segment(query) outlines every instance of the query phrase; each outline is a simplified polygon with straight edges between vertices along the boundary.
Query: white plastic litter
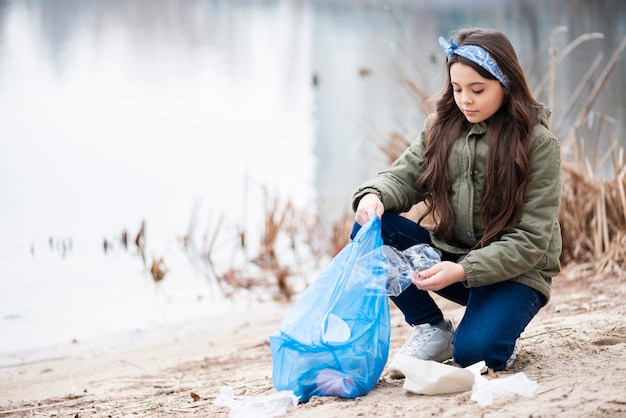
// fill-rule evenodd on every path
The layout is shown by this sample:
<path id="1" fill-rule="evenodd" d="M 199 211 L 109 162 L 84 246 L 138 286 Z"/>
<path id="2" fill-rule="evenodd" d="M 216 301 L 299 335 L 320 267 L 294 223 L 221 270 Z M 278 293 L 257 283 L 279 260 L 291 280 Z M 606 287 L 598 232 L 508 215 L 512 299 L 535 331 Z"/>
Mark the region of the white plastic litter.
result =
<path id="1" fill-rule="evenodd" d="M 226 386 L 221 388 L 220 393 L 214 401 L 214 405 L 229 407 L 230 411 L 229 418 L 268 418 L 280 416 L 286 414 L 288 409 L 295 408 L 298 404 L 299 399 L 292 390 L 284 391 L 262 396 L 235 396 L 232 387 Z"/>
<path id="2" fill-rule="evenodd" d="M 527 397 L 532 397 L 538 387 L 537 383 L 529 379 L 522 371 L 513 375 L 505 377 L 501 377 L 494 379 L 488 379 L 483 376 L 477 376 L 473 385 L 471 399 L 476 401 L 479 405 L 484 406 L 490 405 L 493 401 L 495 394 L 500 394 L 512 392 Z"/>
<path id="3" fill-rule="evenodd" d="M 431 395 L 455 393 L 467 391 L 471 390 L 476 376 L 480 376 L 481 371 L 485 368 L 485 362 L 482 361 L 465 368 L 461 368 L 428 360 L 421 360 L 411 356 L 400 355 L 395 358 L 394 363 L 395 367 L 405 375 L 405 382 L 403 388 L 410 392 L 418 394 Z"/>
<path id="4" fill-rule="evenodd" d="M 410 356 L 396 356 L 394 362 L 395 367 L 405 375 L 404 389 L 413 393 L 428 395 L 445 394 L 462 392 L 472 390 L 471 399 L 476 401 L 480 406 L 486 406 L 492 403 L 496 394 L 515 393 L 527 397 L 532 397 L 537 389 L 538 383 L 529 379 L 522 371 L 511 376 L 488 379 L 480 374 L 487 369 L 484 360 L 465 368 L 461 368 L 432 361 L 421 360 Z"/>

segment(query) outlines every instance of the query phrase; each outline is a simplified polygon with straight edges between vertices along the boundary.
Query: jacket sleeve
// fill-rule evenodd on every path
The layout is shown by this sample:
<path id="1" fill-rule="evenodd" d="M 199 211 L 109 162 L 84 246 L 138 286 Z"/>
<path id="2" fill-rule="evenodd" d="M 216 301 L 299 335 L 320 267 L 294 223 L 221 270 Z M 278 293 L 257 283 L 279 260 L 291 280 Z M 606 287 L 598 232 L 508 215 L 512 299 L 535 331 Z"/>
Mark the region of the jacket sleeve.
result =
<path id="1" fill-rule="evenodd" d="M 560 233 L 557 223 L 561 192 L 561 159 L 560 145 L 548 130 L 542 127 L 535 127 L 536 136 L 530 158 L 530 177 L 527 188 L 522 217 L 514 229 L 502 235 L 500 239 L 482 248 L 470 251 L 461 262 L 466 274 L 466 286 L 471 287 L 486 285 L 520 276 L 532 269 L 540 266 L 545 259 L 553 234 Z"/>
<path id="2" fill-rule="evenodd" d="M 378 173 L 376 177 L 360 185 L 354 194 L 352 200 L 352 207 L 355 212 L 361 198 L 368 193 L 376 193 L 382 202 L 386 211 L 399 212 L 407 211 L 422 198 L 415 189 L 416 182 L 421 174 L 419 171 L 423 158 L 428 120 L 426 121 L 424 128 L 418 136 L 411 144 L 389 168 Z"/>

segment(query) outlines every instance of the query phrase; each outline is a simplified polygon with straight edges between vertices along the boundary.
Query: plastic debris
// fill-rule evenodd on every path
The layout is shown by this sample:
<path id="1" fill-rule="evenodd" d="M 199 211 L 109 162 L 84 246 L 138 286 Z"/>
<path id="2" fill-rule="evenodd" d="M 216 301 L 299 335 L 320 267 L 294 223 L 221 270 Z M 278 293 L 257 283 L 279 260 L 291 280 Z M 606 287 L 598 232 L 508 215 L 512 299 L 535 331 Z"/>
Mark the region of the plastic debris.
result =
<path id="1" fill-rule="evenodd" d="M 413 281 L 413 271 L 422 271 L 432 267 L 441 261 L 441 252 L 437 249 L 426 244 L 418 244 L 401 251 L 389 245 L 383 245 L 381 249 L 383 254 L 382 261 L 384 263 L 383 267 L 387 274 L 387 293 L 391 296 L 397 296 L 405 290 Z"/>
<path id="2" fill-rule="evenodd" d="M 462 392 L 472 390 L 471 399 L 475 401 L 481 406 L 491 405 L 496 394 L 515 393 L 527 397 L 532 397 L 538 386 L 536 382 L 531 380 L 522 372 L 509 376 L 490 379 L 480 374 L 486 370 L 485 362 L 481 361 L 465 368 L 460 368 L 455 366 L 427 360 L 422 360 L 409 356 L 397 356 L 395 360 L 395 367 L 405 375 L 404 389 L 413 393 L 427 395 L 445 394 Z"/>
<path id="3" fill-rule="evenodd" d="M 348 398 L 357 390 L 356 385 L 353 378 L 349 375 L 340 371 L 328 368 L 319 371 L 316 378 L 317 391 L 326 395 L 327 396 L 334 396 Z"/>
<path id="4" fill-rule="evenodd" d="M 522 371 L 513 375 L 505 377 L 501 377 L 494 379 L 488 379 L 483 376 L 476 376 L 472 390 L 471 399 L 476 401 L 480 406 L 487 406 L 492 404 L 495 394 L 514 393 L 527 397 L 532 397 L 539 386 L 535 381 L 530 380 Z"/>
<path id="5" fill-rule="evenodd" d="M 229 418 L 270 418 L 285 415 L 288 409 L 297 407 L 299 399 L 291 390 L 284 391 L 262 396 L 235 396 L 232 387 L 226 386 L 221 388 L 220 394 L 216 398 L 213 403 L 217 406 L 222 406 L 230 408 Z"/>
<path id="6" fill-rule="evenodd" d="M 403 388 L 408 391 L 416 394 L 431 395 L 457 393 L 471 390 L 476 378 L 486 368 L 484 360 L 465 368 L 462 368 L 429 360 L 421 360 L 409 355 L 400 355 L 395 357 L 395 367 L 405 375 L 405 381 Z"/>

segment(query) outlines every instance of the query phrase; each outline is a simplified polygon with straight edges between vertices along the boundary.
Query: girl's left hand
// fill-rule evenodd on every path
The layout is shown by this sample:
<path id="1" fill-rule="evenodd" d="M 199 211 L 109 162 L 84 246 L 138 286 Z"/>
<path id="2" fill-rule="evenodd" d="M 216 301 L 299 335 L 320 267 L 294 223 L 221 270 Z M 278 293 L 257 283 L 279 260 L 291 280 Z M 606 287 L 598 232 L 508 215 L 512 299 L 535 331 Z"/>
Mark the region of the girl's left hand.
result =
<path id="1" fill-rule="evenodd" d="M 418 289 L 428 291 L 436 291 L 446 287 L 454 283 L 464 281 L 466 278 L 464 269 L 460 264 L 448 261 L 444 261 L 424 271 L 413 271 L 413 282 Z"/>

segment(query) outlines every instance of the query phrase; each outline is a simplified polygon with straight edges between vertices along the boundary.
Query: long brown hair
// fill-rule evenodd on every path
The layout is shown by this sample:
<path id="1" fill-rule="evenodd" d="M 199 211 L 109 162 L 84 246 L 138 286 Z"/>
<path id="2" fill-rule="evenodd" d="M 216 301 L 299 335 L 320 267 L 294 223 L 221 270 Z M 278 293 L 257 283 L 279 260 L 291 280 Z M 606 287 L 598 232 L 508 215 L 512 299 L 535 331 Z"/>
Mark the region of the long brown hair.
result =
<path id="1" fill-rule="evenodd" d="M 489 153 L 486 166 L 485 182 L 481 197 L 480 216 L 485 229 L 477 246 L 485 246 L 516 225 L 522 214 L 525 193 L 529 175 L 530 134 L 538 119 L 539 102 L 533 97 L 514 49 L 508 38 L 501 31 L 481 29 L 468 29 L 458 32 L 455 41 L 457 45 L 478 45 L 490 53 L 510 82 L 510 87 L 499 110 L 487 122 L 487 137 Z M 439 222 L 433 234 L 446 238 L 451 238 L 454 220 L 454 216 L 449 198 L 451 191 L 451 181 L 448 170 L 448 158 L 454 143 L 467 123 L 465 117 L 455 104 L 450 77 L 450 66 L 457 61 L 473 67 L 482 77 L 495 80 L 494 76 L 476 64 L 455 54 L 444 61 L 448 79 L 436 103 L 436 112 L 427 135 L 423 172 L 417 183 L 417 188 L 423 193 L 430 212 L 436 212 Z"/>

